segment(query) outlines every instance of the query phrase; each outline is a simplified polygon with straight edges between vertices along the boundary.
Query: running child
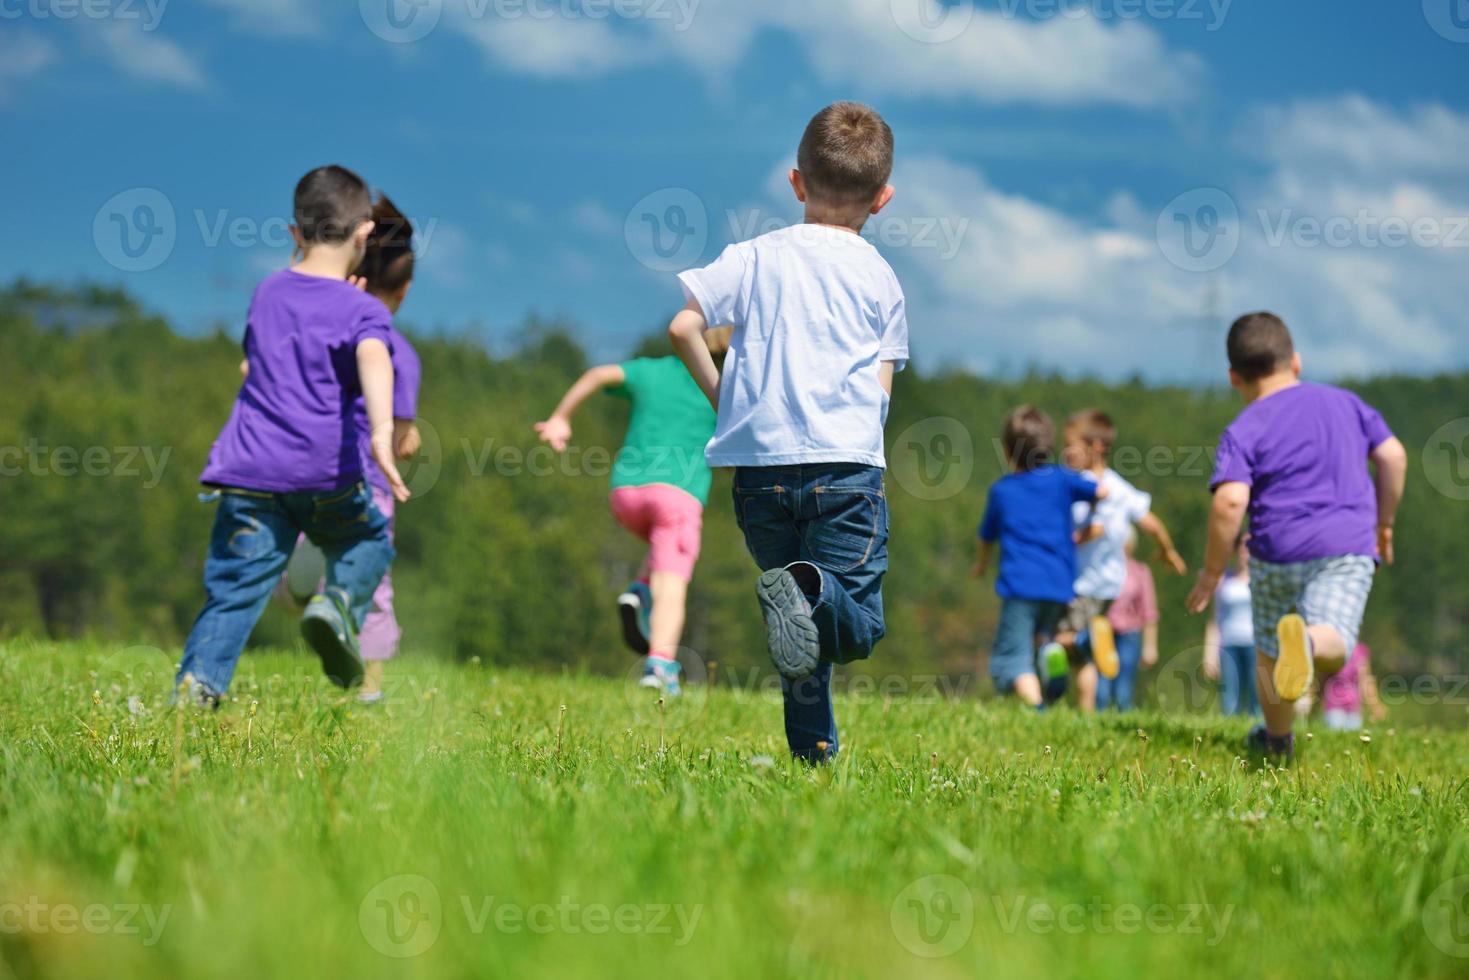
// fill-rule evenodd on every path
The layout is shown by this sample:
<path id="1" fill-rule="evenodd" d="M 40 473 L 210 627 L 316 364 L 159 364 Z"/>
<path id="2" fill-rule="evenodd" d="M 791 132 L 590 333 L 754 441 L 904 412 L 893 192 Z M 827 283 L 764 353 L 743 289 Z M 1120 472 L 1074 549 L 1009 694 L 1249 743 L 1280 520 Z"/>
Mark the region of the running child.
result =
<path id="1" fill-rule="evenodd" d="M 1310 691 L 1315 672 L 1336 673 L 1356 644 L 1378 562 L 1393 563 L 1393 527 L 1405 487 L 1408 456 L 1379 413 L 1354 394 L 1328 385 L 1300 382 L 1302 363 L 1284 321 L 1264 311 L 1242 317 L 1232 325 L 1227 342 L 1231 382 L 1248 406 L 1223 434 L 1211 486 L 1214 494 L 1205 565 L 1187 604 L 1192 613 L 1204 612 L 1220 583 L 1247 511 L 1250 519 L 1251 586 L 1257 657 L 1257 688 L 1265 722 L 1250 733 L 1247 748 L 1263 756 L 1292 757 L 1294 703 Z"/>
<path id="2" fill-rule="evenodd" d="M 709 466 L 734 466 L 734 510 L 760 574 L 756 586 L 773 663 L 782 677 L 786 734 L 792 755 L 805 761 L 826 761 L 839 750 L 830 689 L 833 665 L 869 658 L 885 632 L 881 587 L 887 567 L 888 518 L 884 484 L 884 428 L 894 375 L 909 359 L 904 293 L 889 265 L 859 232 L 890 201 L 894 143 L 891 129 L 872 108 L 842 101 L 816 113 L 802 137 L 790 182 L 797 200 L 805 205 L 804 223 L 729 246 L 713 264 L 680 275 L 688 303 L 669 326 L 674 347 L 718 414 L 716 433 L 707 450 Z M 722 378 L 700 336 L 710 324 L 735 326 Z"/>
<path id="3" fill-rule="evenodd" d="M 1139 490 L 1109 466 L 1118 431 L 1110 416 L 1093 408 L 1072 414 L 1065 429 L 1065 464 L 1108 488 L 1106 499 L 1094 508 L 1078 503 L 1074 509 L 1077 532 L 1079 573 L 1075 585 L 1076 598 L 1070 603 L 1057 629 L 1056 641 L 1064 647 L 1074 670 L 1079 708 L 1086 713 L 1095 710 L 1098 674 L 1110 681 L 1118 677 L 1120 664 L 1115 635 L 1107 613 L 1122 593 L 1127 575 L 1127 542 L 1135 527 L 1153 538 L 1165 563 L 1178 575 L 1186 574 L 1187 566 L 1164 523 L 1152 511 L 1152 496 Z"/>
<path id="4" fill-rule="evenodd" d="M 1040 709 L 1064 695 L 1067 682 L 1066 652 L 1057 644 L 1046 642 L 1043 657 L 1037 647 L 1053 636 L 1057 623 L 1075 596 L 1077 557 L 1072 509 L 1078 502 L 1090 507 L 1107 498 L 1109 487 L 1054 462 L 1055 429 L 1050 416 L 1028 404 L 1012 411 L 1003 422 L 1002 445 L 1011 472 L 992 486 L 979 530 L 973 577 L 980 580 L 988 574 L 995 545 L 1001 549 L 996 591 L 1003 603 L 990 659 L 990 672 L 998 693 L 1013 694 L 1026 704 Z"/>
<path id="5" fill-rule="evenodd" d="M 291 267 L 263 280 L 252 299 L 243 345 L 250 370 L 200 479 L 219 503 L 204 572 L 206 600 L 187 641 L 178 679 L 193 703 L 215 707 L 228 688 L 237 660 L 302 532 L 323 549 L 327 559 L 327 589 L 310 600 L 302 620 L 302 636 L 321 659 L 325 674 L 341 687 L 355 686 L 364 674 L 357 637 L 373 593 L 393 556 L 386 517 L 373 503 L 366 486 L 352 405 L 361 396 L 371 425 L 371 454 L 399 503 L 411 496 L 393 461 L 392 430 L 393 371 L 391 314 L 379 299 L 364 294 L 347 279 L 362 261 L 373 226 L 371 194 L 359 175 L 331 165 L 309 172 L 296 187 L 292 230 L 303 257 Z"/>
<path id="6" fill-rule="evenodd" d="M 669 697 L 681 694 L 677 654 L 684 625 L 687 591 L 700 553 L 703 513 L 713 479 L 703 453 L 715 429 L 716 414 L 677 356 L 668 356 L 593 367 L 571 386 L 549 418 L 533 426 L 540 438 L 558 452 L 565 451 L 572 434 L 572 416 L 593 393 L 602 391 L 630 402 L 631 412 L 624 442 L 616 457 L 612 473 L 611 510 L 619 524 L 649 544 L 649 551 L 636 581 L 618 599 L 624 639 L 633 652 L 647 657 L 640 686 L 659 690 Z M 729 329 L 711 330 L 705 336 L 710 355 L 718 362 L 729 348 Z"/>

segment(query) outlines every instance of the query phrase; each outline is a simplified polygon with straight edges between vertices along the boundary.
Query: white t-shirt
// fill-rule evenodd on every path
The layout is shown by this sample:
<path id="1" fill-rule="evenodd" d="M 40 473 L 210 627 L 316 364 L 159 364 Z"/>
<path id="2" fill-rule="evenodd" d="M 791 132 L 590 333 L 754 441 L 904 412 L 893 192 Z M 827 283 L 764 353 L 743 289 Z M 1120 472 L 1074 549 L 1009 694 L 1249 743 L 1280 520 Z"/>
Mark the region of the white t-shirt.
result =
<path id="1" fill-rule="evenodd" d="M 857 234 L 823 225 L 800 224 L 729 246 L 711 265 L 679 275 L 687 297 L 697 301 L 711 327 L 730 323 L 735 327 L 723 371 L 717 429 L 705 452 L 712 467 L 788 465 L 845 462 L 884 467 L 883 432 L 889 401 L 879 382 L 879 363 L 891 360 L 901 370 L 909 358 L 904 296 L 893 270 L 870 243 Z"/>
<path id="2" fill-rule="evenodd" d="M 1078 547 L 1077 554 L 1078 577 L 1074 588 L 1079 596 L 1114 601 L 1122 592 L 1126 578 L 1126 545 L 1131 528 L 1151 511 L 1152 497 L 1137 489 L 1109 467 L 1098 482 L 1107 488 L 1108 496 L 1096 505 L 1095 515 L 1090 504 L 1075 504 L 1073 512 L 1076 527 L 1080 530 L 1092 524 L 1101 524 L 1103 531 L 1102 537 Z M 1083 475 L 1096 481 L 1096 476 L 1088 472 Z"/>

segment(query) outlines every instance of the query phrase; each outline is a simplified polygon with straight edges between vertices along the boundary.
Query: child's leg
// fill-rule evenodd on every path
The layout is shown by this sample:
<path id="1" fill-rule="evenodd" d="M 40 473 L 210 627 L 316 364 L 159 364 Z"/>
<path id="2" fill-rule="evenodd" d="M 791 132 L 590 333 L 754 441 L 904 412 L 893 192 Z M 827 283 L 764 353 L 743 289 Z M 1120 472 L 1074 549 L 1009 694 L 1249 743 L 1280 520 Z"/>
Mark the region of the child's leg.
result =
<path id="1" fill-rule="evenodd" d="M 1037 707 L 1044 701 L 1040 680 L 1036 672 L 1036 635 L 1041 632 L 1039 621 L 1040 603 L 1016 599 L 1007 599 L 1002 602 L 1000 617 L 990 658 L 990 672 L 998 692 L 1002 694 L 1011 693 L 1026 704 Z"/>
<path id="2" fill-rule="evenodd" d="M 293 506 L 299 508 L 298 518 L 311 540 L 321 548 L 327 560 L 327 591 L 337 590 L 346 597 L 354 628 L 360 630 L 372 605 L 372 597 L 395 554 L 389 538 L 389 520 L 373 503 L 365 482 L 352 487 L 324 493 L 293 495 Z"/>
<path id="3" fill-rule="evenodd" d="M 1367 557 L 1351 556 L 1319 562 L 1306 583 L 1299 605 L 1308 626 L 1317 673 L 1328 676 L 1343 669 L 1350 652 L 1356 647 L 1366 606 L 1371 593 L 1376 571 L 1375 561 Z"/>
<path id="4" fill-rule="evenodd" d="M 1260 704 L 1258 696 L 1256 678 L 1256 651 L 1245 646 L 1235 649 L 1235 657 L 1239 678 L 1238 685 L 1239 697 L 1236 703 L 1236 713 L 1248 716 L 1256 716 L 1260 714 Z"/>
<path id="5" fill-rule="evenodd" d="M 1256 665 L 1255 674 L 1257 697 L 1265 722 L 1266 732 L 1273 737 L 1282 738 L 1291 734 L 1295 715 L 1295 703 L 1279 697 L 1275 686 L 1274 675 L 1275 658 L 1262 650 L 1256 652 Z"/>
<path id="6" fill-rule="evenodd" d="M 821 662 L 810 676 L 797 680 L 782 678 L 785 729 L 792 756 L 808 762 L 825 762 L 839 751 L 838 735 L 830 689 L 833 666 L 830 662 Z"/>
<path id="7" fill-rule="evenodd" d="M 869 658 L 886 631 L 881 586 L 888 567 L 888 514 L 881 470 L 875 467 L 842 465 L 805 468 L 809 479 L 802 488 L 799 513 L 801 524 L 801 560 L 809 569 L 797 578 L 812 605 L 812 617 L 820 636 L 822 659 L 841 664 Z"/>
<path id="8" fill-rule="evenodd" d="M 191 676 L 212 697 L 227 691 L 237 662 L 293 550 L 298 530 L 276 495 L 224 492 L 220 497 L 204 572 L 207 599 L 194 624 L 186 644 L 178 680 Z"/>
<path id="9" fill-rule="evenodd" d="M 1141 659 L 1142 645 L 1142 634 L 1138 632 L 1131 632 L 1117 636 L 1119 663 L 1119 673 L 1117 678 L 1110 682 L 1106 682 L 1111 690 L 1111 703 L 1115 704 L 1119 711 L 1130 711 L 1133 706 L 1133 696 Z M 1099 695 L 1098 708 L 1103 707 Z"/>
<path id="10" fill-rule="evenodd" d="M 1247 681 L 1244 671 L 1244 661 L 1239 647 L 1225 647 L 1221 650 L 1220 665 L 1220 683 L 1221 687 L 1220 706 L 1221 713 L 1228 717 L 1241 713 L 1240 708 L 1245 689 L 1245 683 L 1249 684 L 1251 700 L 1254 698 L 1254 671 L 1250 670 Z M 1252 663 L 1255 653 L 1252 649 L 1246 652 Z"/>
<path id="11" fill-rule="evenodd" d="M 1093 713 L 1097 708 L 1099 677 L 1098 672 L 1093 664 L 1089 660 L 1074 671 L 1074 675 L 1077 694 L 1077 708 L 1085 713 Z"/>
<path id="12" fill-rule="evenodd" d="M 698 500 L 683 490 L 668 486 L 657 485 L 639 488 L 646 498 L 652 521 L 649 537 L 650 548 L 647 565 L 653 602 L 650 623 L 650 657 L 669 661 L 676 660 L 685 621 L 687 591 L 700 553 L 703 509 Z"/>
<path id="13" fill-rule="evenodd" d="M 362 625 L 359 640 L 364 661 L 378 665 L 377 670 L 369 669 L 365 694 L 375 690 L 374 683 L 381 678 L 381 663 L 396 656 L 401 638 L 401 630 L 395 614 L 392 577 L 390 568 L 383 576 L 372 596 L 371 607 Z M 374 487 L 371 491 L 373 502 L 388 520 L 387 534 L 390 545 L 395 539 L 395 501 L 391 494 Z"/>

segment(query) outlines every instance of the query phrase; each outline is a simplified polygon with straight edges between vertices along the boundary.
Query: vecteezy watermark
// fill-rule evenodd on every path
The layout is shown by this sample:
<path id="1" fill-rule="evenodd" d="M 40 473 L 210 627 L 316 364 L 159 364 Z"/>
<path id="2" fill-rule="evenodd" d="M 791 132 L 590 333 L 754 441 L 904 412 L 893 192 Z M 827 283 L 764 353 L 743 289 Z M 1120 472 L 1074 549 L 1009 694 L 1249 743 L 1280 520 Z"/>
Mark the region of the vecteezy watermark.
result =
<path id="1" fill-rule="evenodd" d="M 445 926 L 462 926 L 474 937 L 492 932 L 504 935 L 642 935 L 665 939 L 679 949 L 691 942 L 703 917 L 704 905 L 634 902 L 619 903 L 583 902 L 563 894 L 554 901 L 523 903 L 488 895 L 459 894 L 446 906 L 435 883 L 420 875 L 404 874 L 381 881 L 368 892 L 359 907 L 359 926 L 369 946 L 384 956 L 402 959 L 421 955 L 433 947 Z"/>
<path id="2" fill-rule="evenodd" d="M 1469 0 L 1422 0 L 1424 16 L 1432 29 L 1445 39 L 1457 43 L 1469 43 Z"/>
<path id="3" fill-rule="evenodd" d="M 902 946 L 917 957 L 940 958 L 955 954 L 967 944 L 973 933 L 975 913 L 974 895 L 963 881 L 951 875 L 939 874 L 918 879 L 903 889 L 893 901 L 890 912 L 890 921 L 894 934 Z"/>
<path id="4" fill-rule="evenodd" d="M 975 16 L 976 8 L 972 0 L 960 0 L 956 3 L 946 3 L 941 0 L 890 0 L 890 10 L 894 22 L 903 33 L 914 40 L 928 44 L 942 44 L 955 40 L 967 31 Z"/>
<path id="5" fill-rule="evenodd" d="M 701 719 L 707 707 L 709 688 L 709 668 L 703 657 L 690 648 L 680 647 L 675 650 L 676 666 L 658 668 L 645 657 L 637 659 L 624 673 L 623 685 L 624 695 L 637 724 L 646 731 L 671 732 L 686 729 Z M 625 613 L 639 618 L 646 615 L 644 611 L 633 609 Z M 627 600 L 625 595 L 619 605 Z"/>
<path id="6" fill-rule="evenodd" d="M 1012 18 L 1022 15 L 1031 20 L 1086 19 L 1101 21 L 1131 21 L 1142 20 L 1200 22 L 1209 33 L 1222 29 L 1234 0 L 998 0 L 1001 16 Z"/>
<path id="7" fill-rule="evenodd" d="M 639 263 L 656 272 L 676 272 L 691 267 L 703 253 L 709 241 L 710 224 L 707 208 L 699 196 L 687 188 L 664 188 L 643 197 L 628 212 L 624 226 L 624 237 L 631 253 Z"/>
<path id="8" fill-rule="evenodd" d="M 1422 466 L 1429 484 L 1446 498 L 1459 501 L 1469 501 L 1469 418 L 1459 418 L 1444 424 L 1430 436 L 1422 451 Z"/>
<path id="9" fill-rule="evenodd" d="M 153 489 L 161 482 L 173 447 L 129 446 L 103 447 L 50 446 L 33 437 L 23 446 L 0 446 L 0 478 L 29 477 L 108 477 L 129 479 L 143 477 L 143 489 Z"/>
<path id="10" fill-rule="evenodd" d="M 1299 248 L 1369 249 L 1438 248 L 1469 248 L 1469 215 L 1409 217 L 1379 214 L 1364 207 L 1351 215 L 1330 215 L 1323 217 L 1286 208 L 1273 213 L 1263 209 L 1257 213 L 1266 245 L 1279 247 L 1288 243 Z"/>
<path id="11" fill-rule="evenodd" d="M 0 20 L 18 20 L 25 19 L 38 21 L 53 20 L 68 21 L 81 19 L 98 21 L 109 20 L 124 22 L 137 21 L 144 32 L 152 32 L 158 28 L 170 0 L 0 0 Z"/>
<path id="12" fill-rule="evenodd" d="M 49 903 L 34 894 L 21 901 L 0 901 L 0 935 L 33 934 L 75 935 L 81 933 L 92 935 L 117 935 L 140 936 L 142 946 L 153 947 L 159 942 L 173 910 L 172 904 L 156 905 L 135 903 L 100 904 Z"/>
<path id="13" fill-rule="evenodd" d="M 933 501 L 949 499 L 966 490 L 972 477 L 975 460 L 975 448 L 971 433 L 959 420 L 948 417 L 933 417 L 918 422 L 905 429 L 892 443 L 889 462 L 893 478 L 902 489 L 918 499 Z"/>
<path id="14" fill-rule="evenodd" d="M 870 244 L 899 249 L 930 250 L 941 260 L 948 261 L 956 258 L 968 233 L 970 218 L 957 215 L 932 216 L 884 214 L 868 218 L 860 233 L 861 238 Z M 792 223 L 786 214 L 770 214 L 756 207 L 742 211 L 726 210 L 725 215 L 729 240 L 739 242 L 787 228 L 795 228 L 799 234 L 806 226 Z"/>
<path id="15" fill-rule="evenodd" d="M 1238 206 L 1229 194 L 1215 186 L 1191 190 L 1177 196 L 1160 212 L 1156 225 L 1156 239 L 1162 253 L 1169 262 L 1187 272 L 1209 272 L 1221 268 L 1233 258 L 1240 244 L 1240 218 Z"/>
<path id="16" fill-rule="evenodd" d="M 618 19 L 669 22 L 673 31 L 683 33 L 691 27 L 701 0 L 451 0 L 455 13 L 470 21 L 499 20 L 561 21 Z M 372 33 L 387 42 L 398 44 L 410 43 L 423 39 L 436 29 L 444 14 L 445 0 L 359 0 L 359 10 L 364 23 Z"/>
<path id="17" fill-rule="evenodd" d="M 1435 947 L 1447 955 L 1459 958 L 1469 958 L 1469 875 L 1455 877 L 1443 883 L 1429 895 L 1423 906 L 1422 921 L 1428 937 Z"/>

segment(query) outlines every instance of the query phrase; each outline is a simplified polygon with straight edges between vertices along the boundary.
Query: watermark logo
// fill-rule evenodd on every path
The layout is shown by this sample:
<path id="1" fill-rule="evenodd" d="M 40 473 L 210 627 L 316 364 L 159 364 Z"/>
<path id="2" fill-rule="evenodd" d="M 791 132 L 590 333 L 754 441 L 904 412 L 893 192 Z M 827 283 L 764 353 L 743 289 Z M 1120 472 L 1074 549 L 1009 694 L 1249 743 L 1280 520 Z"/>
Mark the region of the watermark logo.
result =
<path id="1" fill-rule="evenodd" d="M 911 953 L 922 958 L 940 958 L 953 955 L 968 943 L 974 929 L 974 896 L 965 883 L 952 875 L 929 875 L 908 885 L 893 902 L 890 915 L 892 928 L 900 944 Z"/>
<path id="2" fill-rule="evenodd" d="M 164 263 L 172 253 L 177 241 L 178 230 L 175 210 L 169 199 L 161 192 L 152 188 L 133 188 L 112 196 L 98 211 L 93 222 L 93 240 L 100 256 L 117 270 L 132 273 L 151 271 Z"/>
<path id="3" fill-rule="evenodd" d="M 890 0 L 890 10 L 894 22 L 904 34 L 916 41 L 927 44 L 942 44 L 955 40 L 964 34 L 974 19 L 976 7 L 970 0 L 963 0 L 957 3 L 945 3 L 940 0 Z"/>
<path id="4" fill-rule="evenodd" d="M 444 457 L 443 443 L 437 430 L 426 418 L 418 417 L 413 423 L 418 433 L 417 451 L 409 458 L 398 462 L 399 472 L 414 497 L 420 497 L 429 492 L 437 483 L 442 472 Z"/>
<path id="5" fill-rule="evenodd" d="M 1423 10 L 1425 18 L 1434 31 L 1447 40 L 1457 43 L 1469 43 L 1469 0 L 1423 0 Z"/>
<path id="6" fill-rule="evenodd" d="M 442 927 L 442 906 L 438 888 L 423 876 L 406 874 L 386 879 L 369 891 L 360 905 L 358 919 L 360 930 L 370 946 L 382 955 L 393 958 L 411 958 L 427 952 L 437 941 Z"/>
<path id="7" fill-rule="evenodd" d="M 1444 496 L 1452 500 L 1463 501 L 1469 500 L 1469 418 L 1460 418 L 1449 422 L 1438 429 L 1425 444 L 1422 456 L 1422 463 L 1425 475 L 1431 486 Z"/>
<path id="8" fill-rule="evenodd" d="M 359 0 L 359 10 L 364 23 L 372 33 L 384 41 L 395 44 L 413 43 L 424 38 L 437 27 L 443 12 L 443 0 Z"/>
<path id="9" fill-rule="evenodd" d="M 1424 905 L 1422 918 L 1426 933 L 1434 946 L 1447 955 L 1459 958 L 1469 958 L 1469 875 L 1454 878 L 1442 884 L 1430 894 Z"/>
<path id="10" fill-rule="evenodd" d="M 975 448 L 971 433 L 959 420 L 949 417 L 933 417 L 918 422 L 904 430 L 893 444 L 890 465 L 894 480 L 910 495 L 926 501 L 946 500 L 962 492 L 970 484 L 975 462 Z"/>
<path id="11" fill-rule="evenodd" d="M 681 647 L 676 651 L 678 666 L 677 693 L 672 693 L 656 674 L 651 674 L 648 658 L 638 658 L 624 673 L 624 694 L 637 727 L 666 733 L 684 730 L 699 721 L 707 708 L 709 696 L 709 668 L 704 658 L 692 649 Z"/>
<path id="12" fill-rule="evenodd" d="M 1221 268 L 1233 258 L 1240 244 L 1240 216 L 1237 204 L 1229 194 L 1218 188 L 1209 187 L 1191 190 L 1176 197 L 1159 214 L 1156 227 L 1156 239 L 1163 255 L 1170 263 L 1187 272 L 1209 272 Z"/>
<path id="13" fill-rule="evenodd" d="M 127 647 L 111 655 L 98 670 L 99 684 L 108 686 L 115 684 L 124 689 L 140 689 L 146 691 L 160 690 L 167 687 L 174 674 L 174 663 L 158 648 L 145 645 Z"/>
<path id="14" fill-rule="evenodd" d="M 628 214 L 624 226 L 625 240 L 633 256 L 639 263 L 656 272 L 676 272 L 691 267 L 703 253 L 709 238 L 709 216 L 703 200 L 692 191 L 685 188 L 666 188 L 647 195 L 635 204 Z"/>

